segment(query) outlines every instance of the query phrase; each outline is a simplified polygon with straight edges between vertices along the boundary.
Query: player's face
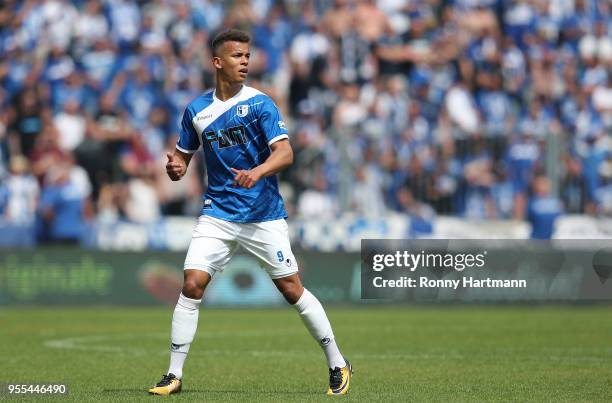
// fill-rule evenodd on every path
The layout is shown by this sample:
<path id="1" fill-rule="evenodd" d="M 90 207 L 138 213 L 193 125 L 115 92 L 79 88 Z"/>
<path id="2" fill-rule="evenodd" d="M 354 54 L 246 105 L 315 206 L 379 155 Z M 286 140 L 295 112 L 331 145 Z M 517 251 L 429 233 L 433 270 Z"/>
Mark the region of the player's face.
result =
<path id="1" fill-rule="evenodd" d="M 222 79 L 231 83 L 241 83 L 245 81 L 248 73 L 248 65 L 250 57 L 250 47 L 248 43 L 245 43 L 233 41 L 229 41 L 222 44 L 219 50 L 218 56 L 213 58 L 213 63 Z"/>

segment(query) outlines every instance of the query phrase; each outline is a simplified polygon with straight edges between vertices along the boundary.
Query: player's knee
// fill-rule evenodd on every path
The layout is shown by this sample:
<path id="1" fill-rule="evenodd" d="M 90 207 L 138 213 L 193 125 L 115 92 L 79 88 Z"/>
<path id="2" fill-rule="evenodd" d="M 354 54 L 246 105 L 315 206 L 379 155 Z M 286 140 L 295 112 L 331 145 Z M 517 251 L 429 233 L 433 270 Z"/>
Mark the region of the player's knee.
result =
<path id="1" fill-rule="evenodd" d="M 204 287 L 195 280 L 193 279 L 186 279 L 183 285 L 182 294 L 186 297 L 193 299 L 201 299 L 204 291 Z"/>
<path id="2" fill-rule="evenodd" d="M 303 286 L 300 284 L 289 283 L 281 291 L 284 297 L 289 304 L 294 304 L 298 301 L 302 294 L 304 290 Z"/>

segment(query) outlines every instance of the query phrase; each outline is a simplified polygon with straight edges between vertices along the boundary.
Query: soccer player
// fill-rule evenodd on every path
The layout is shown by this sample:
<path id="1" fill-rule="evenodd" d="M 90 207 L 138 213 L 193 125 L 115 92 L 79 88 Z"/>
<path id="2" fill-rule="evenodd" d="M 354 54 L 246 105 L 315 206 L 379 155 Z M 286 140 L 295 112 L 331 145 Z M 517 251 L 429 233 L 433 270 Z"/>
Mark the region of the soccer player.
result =
<path id="1" fill-rule="evenodd" d="M 178 181 L 184 176 L 193 153 L 201 146 L 204 150 L 208 179 L 208 188 L 204 198 L 202 213 L 194 230 L 184 265 L 184 284 L 173 314 L 171 338 L 170 365 L 168 371 L 156 385 L 148 390 L 152 394 L 166 395 L 179 392 L 182 385 L 183 365 L 196 331 L 200 304 L 206 287 L 217 272 L 222 271 L 239 245 L 258 258 L 276 286 L 286 299 L 298 312 L 308 330 L 324 350 L 329 370 L 329 382 L 328 395 L 347 394 L 353 367 L 339 352 L 330 323 L 322 306 L 316 297 L 301 285 L 296 261 L 290 246 L 284 203 L 279 193 L 276 174 L 293 163 L 293 152 L 289 142 L 286 125 L 273 101 L 263 93 L 243 84 L 247 77 L 250 53 L 250 35 L 239 30 L 226 30 L 217 35 L 212 42 L 213 64 L 216 70 L 216 88 L 201 95 L 188 105 L 183 115 L 181 132 L 174 152 L 167 155 L 166 171 L 171 180 Z"/>

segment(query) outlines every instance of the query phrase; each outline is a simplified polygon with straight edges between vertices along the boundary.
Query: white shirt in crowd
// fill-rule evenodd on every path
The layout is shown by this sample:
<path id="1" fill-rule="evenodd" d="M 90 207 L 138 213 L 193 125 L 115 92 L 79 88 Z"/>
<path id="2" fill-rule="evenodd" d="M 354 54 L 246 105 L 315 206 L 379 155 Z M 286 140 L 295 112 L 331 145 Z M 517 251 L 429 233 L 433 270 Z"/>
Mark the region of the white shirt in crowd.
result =
<path id="1" fill-rule="evenodd" d="M 6 185 L 8 190 L 8 197 L 6 213 L 5 217 L 8 223 L 26 225 L 33 223 L 36 216 L 37 201 L 39 194 L 39 187 L 38 183 L 34 177 L 30 175 L 12 175 L 8 177 Z"/>

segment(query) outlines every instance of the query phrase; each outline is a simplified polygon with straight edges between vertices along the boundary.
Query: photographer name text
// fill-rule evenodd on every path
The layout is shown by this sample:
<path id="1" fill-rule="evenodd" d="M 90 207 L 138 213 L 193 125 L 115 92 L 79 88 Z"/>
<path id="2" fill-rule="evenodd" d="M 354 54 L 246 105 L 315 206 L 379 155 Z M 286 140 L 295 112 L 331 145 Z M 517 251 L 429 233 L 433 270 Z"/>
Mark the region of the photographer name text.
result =
<path id="1" fill-rule="evenodd" d="M 431 279 L 422 275 L 419 279 L 407 277 L 402 277 L 398 279 L 385 279 L 381 277 L 375 277 L 373 280 L 373 286 L 376 288 L 448 288 L 457 289 L 461 286 L 464 288 L 526 288 L 527 284 L 526 280 L 491 279 L 491 278 L 478 279 L 471 277 L 464 277 L 460 279 Z"/>
<path id="2" fill-rule="evenodd" d="M 475 253 L 439 253 L 422 251 L 418 253 L 406 251 L 397 251 L 393 253 L 373 255 L 371 269 L 376 272 L 382 272 L 386 270 L 404 270 L 413 273 L 418 269 L 441 270 L 453 270 L 457 272 L 462 272 L 467 269 L 477 270 L 481 272 L 485 269 L 487 252 Z M 527 288 L 527 281 L 519 279 L 497 279 L 466 276 L 458 279 L 433 279 L 427 276 L 413 277 L 404 276 L 393 279 L 389 279 L 382 276 L 377 276 L 372 279 L 372 285 L 376 288 L 449 288 L 456 289 L 460 287 L 467 288 Z"/>

